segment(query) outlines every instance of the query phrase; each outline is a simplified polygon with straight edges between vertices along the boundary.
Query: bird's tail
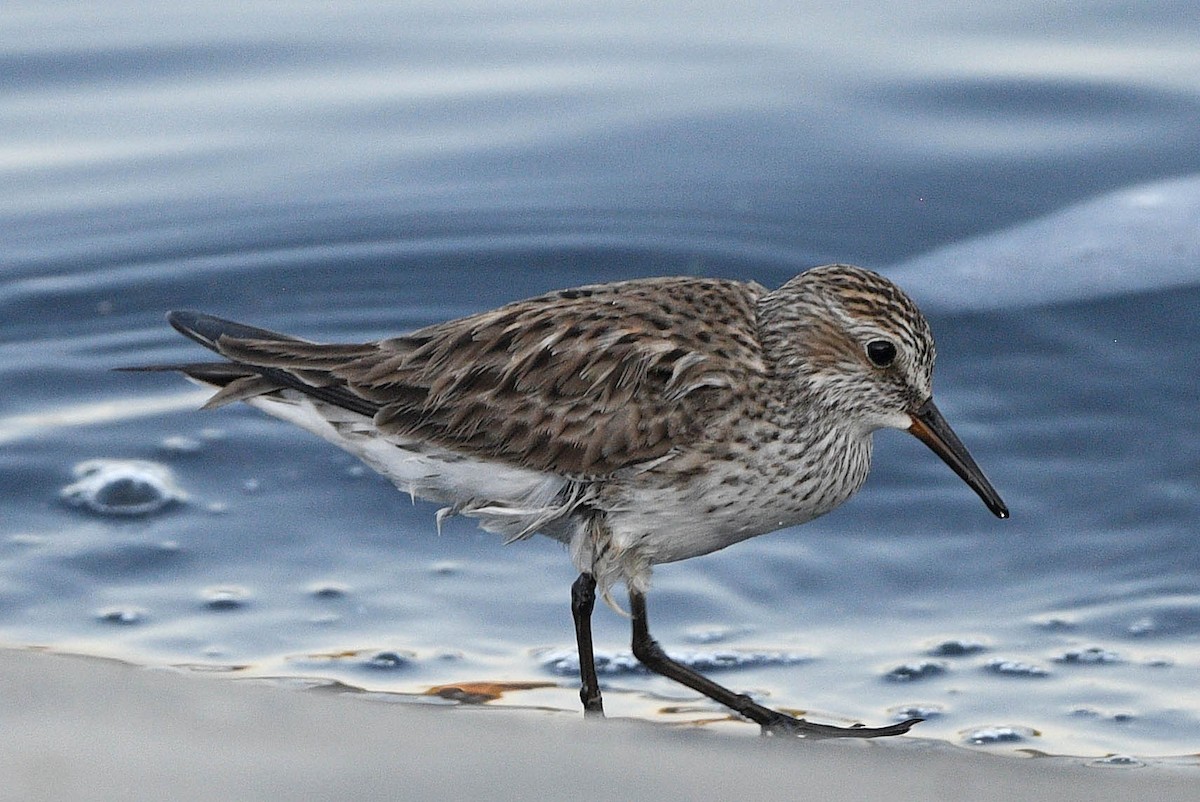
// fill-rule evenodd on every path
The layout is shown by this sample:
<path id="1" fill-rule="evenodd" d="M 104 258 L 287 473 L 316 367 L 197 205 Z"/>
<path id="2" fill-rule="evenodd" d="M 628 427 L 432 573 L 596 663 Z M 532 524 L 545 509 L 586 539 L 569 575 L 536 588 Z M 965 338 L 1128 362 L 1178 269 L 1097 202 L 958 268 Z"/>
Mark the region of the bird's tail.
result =
<path id="1" fill-rule="evenodd" d="M 262 371 L 254 366 L 231 361 L 213 362 L 177 363 L 121 367 L 115 370 L 131 372 L 178 372 L 203 385 L 221 390 L 204 406 L 208 407 L 219 406 L 237 400 L 277 389 L 279 384 L 264 378 Z M 278 341 L 283 342 L 304 342 L 296 338 L 195 311 L 184 310 L 169 312 L 167 321 L 180 333 L 220 354 L 220 338 Z"/>
<path id="2" fill-rule="evenodd" d="M 227 362 L 163 364 L 119 369 L 138 371 L 177 371 L 197 382 L 219 390 L 204 407 L 210 408 L 271 393 L 288 388 L 368 417 L 378 412 L 378 406 L 347 390 L 342 381 L 328 374 L 328 369 L 350 357 L 363 355 L 374 348 L 369 344 L 324 345 L 195 311 L 171 311 L 167 317 L 169 323 L 180 333 L 226 358 Z"/>

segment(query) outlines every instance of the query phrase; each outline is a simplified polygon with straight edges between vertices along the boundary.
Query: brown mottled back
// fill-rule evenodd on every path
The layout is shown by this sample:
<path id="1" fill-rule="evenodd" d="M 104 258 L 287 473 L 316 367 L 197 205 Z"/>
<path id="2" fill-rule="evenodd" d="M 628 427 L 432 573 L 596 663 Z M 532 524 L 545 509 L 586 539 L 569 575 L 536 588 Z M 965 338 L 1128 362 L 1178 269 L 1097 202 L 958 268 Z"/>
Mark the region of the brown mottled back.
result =
<path id="1" fill-rule="evenodd" d="M 281 370 L 310 386 L 327 388 L 326 397 L 336 403 L 338 394 L 369 404 L 380 432 L 533 469 L 590 478 L 662 456 L 697 437 L 716 411 L 730 406 L 766 372 L 757 336 L 755 303 L 766 290 L 755 284 L 711 279 L 661 278 L 579 287 L 513 303 L 489 312 L 424 328 L 405 336 L 361 345 L 326 346 L 289 339 L 218 339 L 219 352 L 238 363 Z"/>

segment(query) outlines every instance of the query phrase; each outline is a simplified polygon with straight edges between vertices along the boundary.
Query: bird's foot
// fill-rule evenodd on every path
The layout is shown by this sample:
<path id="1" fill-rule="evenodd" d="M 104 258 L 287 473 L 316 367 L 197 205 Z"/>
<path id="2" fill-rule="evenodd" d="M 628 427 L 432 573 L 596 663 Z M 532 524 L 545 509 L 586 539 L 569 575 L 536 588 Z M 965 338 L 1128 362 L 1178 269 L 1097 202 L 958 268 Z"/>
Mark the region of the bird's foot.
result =
<path id="1" fill-rule="evenodd" d="M 585 720 L 602 720 L 606 718 L 602 705 L 593 707 L 585 707 L 583 712 Z"/>
<path id="2" fill-rule="evenodd" d="M 860 725 L 849 727 L 841 727 L 810 722 L 802 718 L 797 718 L 781 713 L 776 713 L 774 717 L 761 724 L 763 735 L 789 736 L 812 739 L 839 738 L 873 738 L 899 735 L 908 732 L 912 726 L 924 720 L 920 718 L 911 718 L 898 723 L 883 727 L 871 728 Z"/>

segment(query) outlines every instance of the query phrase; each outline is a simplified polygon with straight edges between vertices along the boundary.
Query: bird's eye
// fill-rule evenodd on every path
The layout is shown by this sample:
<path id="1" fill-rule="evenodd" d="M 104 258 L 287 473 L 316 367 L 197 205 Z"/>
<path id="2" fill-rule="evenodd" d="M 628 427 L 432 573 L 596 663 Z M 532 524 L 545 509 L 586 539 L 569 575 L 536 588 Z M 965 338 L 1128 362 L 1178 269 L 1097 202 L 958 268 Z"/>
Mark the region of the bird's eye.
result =
<path id="1" fill-rule="evenodd" d="M 896 347 L 892 342 L 881 339 L 869 341 L 866 345 L 866 352 L 868 357 L 873 364 L 878 367 L 883 368 L 890 366 L 894 361 L 897 355 L 897 351 Z"/>

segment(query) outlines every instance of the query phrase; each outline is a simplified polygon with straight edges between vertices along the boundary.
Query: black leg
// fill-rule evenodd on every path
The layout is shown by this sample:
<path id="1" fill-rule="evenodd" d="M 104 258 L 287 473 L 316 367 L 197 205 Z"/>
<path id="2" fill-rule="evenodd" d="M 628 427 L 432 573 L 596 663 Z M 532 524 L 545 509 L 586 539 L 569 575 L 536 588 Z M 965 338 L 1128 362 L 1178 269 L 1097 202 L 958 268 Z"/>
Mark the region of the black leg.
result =
<path id="1" fill-rule="evenodd" d="M 572 586 L 572 612 L 576 631 L 581 681 L 580 696 L 586 716 L 603 716 L 603 703 L 595 667 L 591 627 L 591 617 L 594 609 L 596 581 L 593 575 L 585 572 L 580 574 Z"/>
<path id="2" fill-rule="evenodd" d="M 902 734 L 923 719 L 913 718 L 887 727 L 871 728 L 859 726 L 847 728 L 813 723 L 761 706 L 745 695 L 737 694 L 670 658 L 649 634 L 644 593 L 630 590 L 630 598 L 633 630 L 632 649 L 636 658 L 652 671 L 676 681 L 732 709 L 740 715 L 757 723 L 762 727 L 765 734 L 788 734 L 810 738 L 854 737 L 869 738 Z"/>

